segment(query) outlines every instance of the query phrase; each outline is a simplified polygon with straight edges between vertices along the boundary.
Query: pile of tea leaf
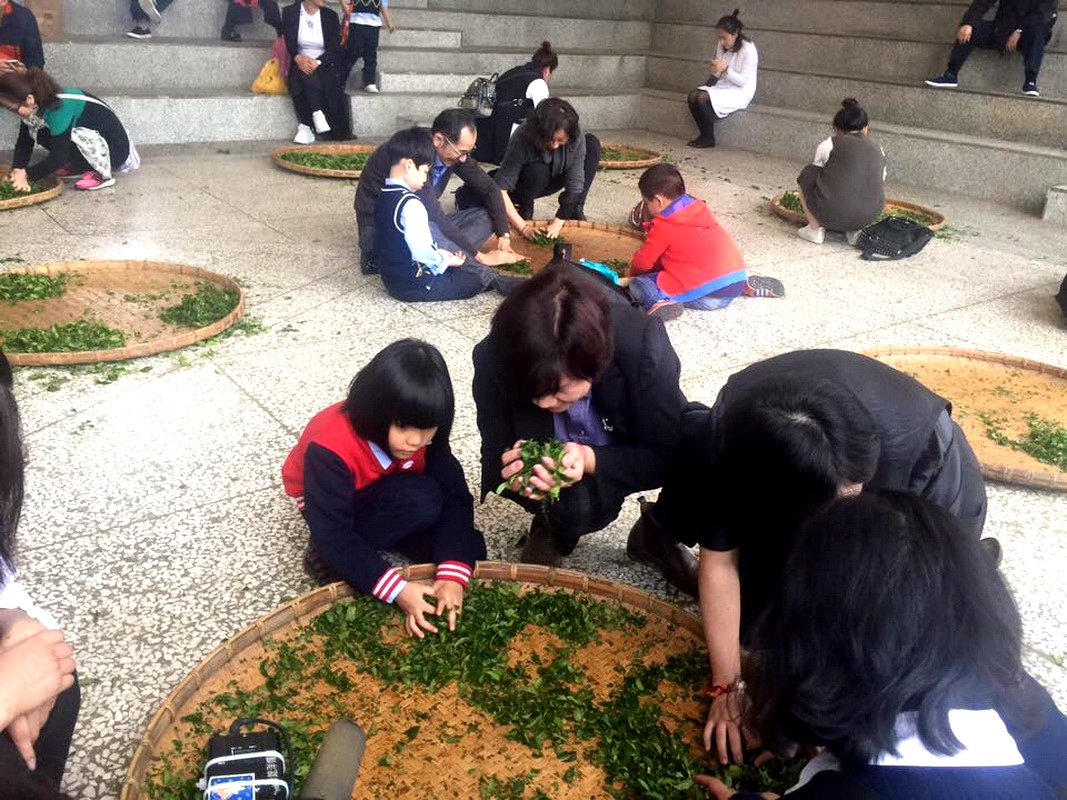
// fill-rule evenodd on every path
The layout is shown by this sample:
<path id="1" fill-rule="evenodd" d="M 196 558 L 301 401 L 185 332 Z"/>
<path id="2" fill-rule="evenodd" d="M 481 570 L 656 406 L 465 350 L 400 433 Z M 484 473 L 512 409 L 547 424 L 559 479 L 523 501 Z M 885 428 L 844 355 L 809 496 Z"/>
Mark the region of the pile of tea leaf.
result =
<path id="1" fill-rule="evenodd" d="M 368 796 L 430 796 L 442 776 L 420 777 L 424 755 L 477 739 L 480 748 L 495 729 L 530 753 L 539 770 L 516 765 L 514 774 L 481 773 L 474 758 L 460 781 L 475 777 L 482 797 L 559 797 L 593 765 L 603 774 L 602 791 L 616 798 L 705 798 L 693 777 L 702 772 L 716 774 L 735 787 L 780 792 L 794 783 L 799 764 L 776 768 L 731 767 L 720 771 L 703 755 L 699 740 L 706 704 L 700 699 L 708 674 L 706 650 L 694 641 L 688 649 L 660 660 L 646 658 L 646 646 L 617 659 L 612 682 L 596 691 L 589 648 L 603 643 L 603 635 L 617 630 L 649 647 L 661 634 L 648 629 L 648 619 L 617 604 L 575 593 L 533 589 L 522 593 L 518 584 L 475 582 L 466 593 L 463 618 L 454 634 L 444 630 L 421 641 L 396 638 L 401 618 L 395 608 L 365 596 L 337 603 L 280 643 L 268 644 L 254 686 L 231 684 L 184 717 L 176 739 L 157 763 L 145 791 L 151 800 L 192 800 L 208 737 L 237 717 L 270 718 L 284 725 L 294 743 L 293 788 L 296 795 L 328 725 L 343 715 L 362 721 L 379 758 L 364 763 L 359 785 Z M 451 699 L 449 716 L 434 712 L 425 700 L 453 686 L 461 702 L 478 712 L 456 719 Z M 540 630 L 548 643 L 534 646 L 530 630 Z M 378 691 L 368 693 L 363 676 L 371 676 Z"/>
<path id="2" fill-rule="evenodd" d="M 790 190 L 783 193 L 779 205 L 786 210 L 798 213 L 803 213 L 803 209 L 798 192 L 794 190 Z"/>
<path id="3" fill-rule="evenodd" d="M 533 274 L 533 269 L 528 258 L 509 264 L 499 264 L 494 268 L 498 270 L 510 274 L 521 276 L 529 276 Z"/>
<path id="4" fill-rule="evenodd" d="M 567 240 L 561 235 L 555 238 L 549 237 L 544 230 L 538 229 L 535 234 L 532 243 L 538 246 L 545 247 L 553 247 L 557 244 L 566 244 Z"/>
<path id="5" fill-rule="evenodd" d="M 566 478 L 562 463 L 564 443 L 554 439 L 545 441 L 525 440 L 520 447 L 519 459 L 523 464 L 523 470 L 509 480 L 501 483 L 495 491 L 498 495 L 509 489 L 517 477 L 521 491 L 532 487 L 530 481 L 534 475 L 534 466 L 541 465 L 548 470 L 542 459 L 548 456 L 553 462 L 555 467 L 550 474 L 557 482 L 542 500 L 543 504 L 548 505 L 557 500 Z"/>
<path id="6" fill-rule="evenodd" d="M 631 161 L 644 161 L 657 156 L 653 153 L 639 148 L 635 148 L 619 145 L 621 146 L 605 146 L 601 148 L 600 162 Z"/>
<path id="7" fill-rule="evenodd" d="M 67 285 L 75 274 L 67 272 L 62 272 L 52 275 L 41 273 L 9 272 L 0 274 L 0 300 L 14 303 L 29 300 L 40 300 L 59 297 L 65 294 Z"/>
<path id="8" fill-rule="evenodd" d="M 15 353 L 35 353 L 76 352 L 113 349 L 126 346 L 126 335 L 123 331 L 112 328 L 100 322 L 83 319 L 65 323 L 56 324 L 46 328 L 25 328 L 13 330 L 0 330 L 0 345 L 5 351 Z"/>
<path id="9" fill-rule="evenodd" d="M 0 180 L 0 201 L 6 201 L 49 190 L 54 187 L 36 181 L 30 182 L 30 188 L 29 192 L 23 192 L 15 189 L 8 179 Z"/>
<path id="10" fill-rule="evenodd" d="M 1042 463 L 1052 466 L 1067 473 L 1067 426 L 1053 420 L 1046 419 L 1032 413 L 1027 416 L 1027 432 L 1021 439 L 1014 439 L 1004 433 L 999 420 L 994 420 L 984 415 L 980 417 L 986 429 L 987 436 L 998 444 L 1026 453 Z"/>
<path id="11" fill-rule="evenodd" d="M 311 168 L 346 171 L 362 171 L 373 151 L 342 154 L 327 154 L 301 150 L 299 151 L 288 151 L 281 154 L 280 158 L 288 162 Z"/>
<path id="12" fill-rule="evenodd" d="M 209 281 L 197 281 L 195 293 L 183 295 L 179 303 L 162 310 L 159 315 L 164 322 L 177 326 L 196 329 L 205 327 L 225 317 L 237 306 L 238 294 L 235 290 L 223 289 Z"/>

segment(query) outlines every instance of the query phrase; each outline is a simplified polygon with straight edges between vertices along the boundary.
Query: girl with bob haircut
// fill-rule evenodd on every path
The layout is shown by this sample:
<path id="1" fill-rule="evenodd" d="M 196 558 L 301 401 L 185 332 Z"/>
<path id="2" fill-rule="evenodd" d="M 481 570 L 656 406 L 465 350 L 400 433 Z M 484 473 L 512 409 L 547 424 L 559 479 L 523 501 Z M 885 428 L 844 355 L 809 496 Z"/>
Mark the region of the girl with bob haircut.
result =
<path id="1" fill-rule="evenodd" d="M 699 136 L 688 142 L 688 146 L 696 148 L 711 148 L 716 146 L 714 127 L 717 122 L 734 112 L 748 107 L 756 91 L 758 64 L 758 53 L 755 45 L 743 32 L 744 26 L 739 17 L 739 9 L 735 9 L 732 14 L 721 17 L 716 24 L 717 47 L 715 58 L 707 63 L 712 71 L 705 84 L 696 88 L 689 93 L 687 100 L 690 112 L 699 129 Z"/>
<path id="2" fill-rule="evenodd" d="M 594 135 L 582 133 L 578 114 L 570 103 L 559 98 L 549 98 L 542 101 L 525 120 L 508 142 L 501 164 L 494 177 L 503 194 L 505 208 L 512 226 L 528 239 L 534 239 L 537 229 L 533 222 L 535 200 L 561 191 L 557 212 L 545 231 L 550 238 L 558 238 L 566 219 L 585 220 L 584 204 L 600 163 L 601 143 Z"/>
<path id="3" fill-rule="evenodd" d="M 60 177 L 80 176 L 75 184 L 78 190 L 92 191 L 115 185 L 114 174 L 132 171 L 140 166 L 140 157 L 127 131 L 112 109 L 96 96 L 75 88 L 62 89 L 44 69 L 31 68 L 22 73 L 10 73 L 0 77 L 0 103 L 18 115 L 21 120 L 8 180 L 16 191 L 29 192 L 31 183 L 53 175 Z M 29 165 L 37 145 L 48 151 L 48 155 L 37 163 Z"/>
<path id="4" fill-rule="evenodd" d="M 886 491 L 833 500 L 804 523 L 787 558 L 776 597 L 756 624 L 744 673 L 749 701 L 745 721 L 766 743 L 782 747 L 794 743 L 827 748 L 805 768 L 800 785 L 787 795 L 798 800 L 837 799 L 1053 800 L 1067 788 L 1062 758 L 1067 751 L 1067 723 L 1046 692 L 1026 674 L 1021 663 L 1021 624 L 1012 598 L 993 561 L 973 539 L 960 535 L 956 518 L 938 506 L 913 494 Z M 759 795 L 735 794 L 705 778 L 715 797 L 749 798 Z"/>
<path id="5" fill-rule="evenodd" d="M 833 135 L 818 145 L 813 163 L 806 166 L 797 177 L 798 193 L 808 224 L 797 231 L 798 236 L 817 244 L 823 243 L 826 229 L 845 233 L 848 244 L 855 244 L 862 229 L 876 221 L 885 206 L 884 183 L 887 173 L 886 157 L 881 147 L 868 137 L 869 119 L 866 111 L 852 98 L 846 98 L 833 118 Z"/>
<path id="6" fill-rule="evenodd" d="M 346 401 L 331 406 L 313 417 L 282 467 L 283 486 L 307 521 L 310 533 L 304 567 L 322 585 L 339 579 L 387 603 L 396 603 L 406 616 L 405 627 L 410 636 L 421 638 L 438 630 L 425 616 L 447 614 L 449 630 L 454 630 L 476 561 L 486 557 L 485 542 L 473 522 L 473 503 L 462 469 L 449 447 L 448 438 L 454 415 L 454 396 L 447 365 L 437 348 L 421 340 L 405 339 L 386 346 L 353 378 Z M 409 583 L 376 551 L 395 550 L 416 562 L 434 562 L 438 564 L 433 585 Z"/>
<path id="7" fill-rule="evenodd" d="M 503 481 L 510 486 L 503 496 L 534 514 L 521 556 L 522 562 L 555 565 L 573 551 L 582 535 L 605 528 L 617 517 L 628 494 L 661 486 L 680 435 L 681 416 L 685 400 L 678 386 L 680 365 L 661 321 L 648 316 L 571 264 L 555 262 L 511 292 L 494 315 L 489 335 L 474 349 L 474 396 L 482 442 L 482 500 Z M 695 594 L 696 561 L 691 551 L 672 540 L 632 537 L 626 548 L 629 557 L 658 566 L 671 583 Z M 519 456 L 522 440 L 563 441 L 563 480 L 556 481 L 552 460 L 535 466 L 531 489 L 520 486 L 514 479 L 524 466 Z M 558 485 L 562 490 L 557 501 L 544 507 L 540 499 Z"/>
<path id="8" fill-rule="evenodd" d="M 72 650 L 54 618 L 35 605 L 18 578 L 15 562 L 16 536 L 24 495 L 24 456 L 18 408 L 12 392 L 13 377 L 7 358 L 0 352 L 0 770 L 4 788 L 14 793 L 0 792 L 5 797 L 22 797 L 18 789 L 34 790 L 32 796 L 55 797 L 64 772 L 80 704 L 80 693 Z"/>

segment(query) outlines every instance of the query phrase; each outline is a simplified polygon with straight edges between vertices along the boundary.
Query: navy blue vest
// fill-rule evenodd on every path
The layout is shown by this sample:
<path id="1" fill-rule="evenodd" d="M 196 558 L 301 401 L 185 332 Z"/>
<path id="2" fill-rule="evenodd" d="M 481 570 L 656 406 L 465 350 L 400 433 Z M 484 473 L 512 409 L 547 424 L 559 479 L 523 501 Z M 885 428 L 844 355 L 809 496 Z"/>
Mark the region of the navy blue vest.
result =
<path id="1" fill-rule="evenodd" d="M 388 291 L 395 296 L 409 294 L 414 290 L 427 289 L 435 276 L 428 268 L 414 262 L 411 252 L 405 240 L 400 218 L 404 205 L 410 201 L 421 202 L 408 188 L 394 185 L 384 185 L 376 201 L 375 249 L 382 279 Z"/>

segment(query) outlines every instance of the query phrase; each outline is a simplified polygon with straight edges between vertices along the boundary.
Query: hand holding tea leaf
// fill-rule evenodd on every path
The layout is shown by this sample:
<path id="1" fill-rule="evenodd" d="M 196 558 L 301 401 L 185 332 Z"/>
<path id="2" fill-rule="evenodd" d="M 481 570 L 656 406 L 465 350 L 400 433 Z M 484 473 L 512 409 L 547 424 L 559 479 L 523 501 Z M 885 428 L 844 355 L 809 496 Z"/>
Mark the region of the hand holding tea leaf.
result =
<path id="1" fill-rule="evenodd" d="M 13 189 L 20 192 L 29 192 L 31 188 L 26 170 L 17 168 L 11 170 L 9 177 L 9 181 Z"/>
<path id="2" fill-rule="evenodd" d="M 426 619 L 426 615 L 435 613 L 435 607 L 426 601 L 426 596 L 436 597 L 433 587 L 423 583 L 409 582 L 396 598 L 396 603 L 406 615 L 405 629 L 410 636 L 421 639 L 425 637 L 425 631 L 437 634 L 439 630 Z"/>
<path id="3" fill-rule="evenodd" d="M 580 481 L 586 472 L 586 448 L 574 442 L 519 440 L 513 447 L 502 455 L 503 468 L 501 474 L 505 481 L 497 488 L 497 494 L 509 489 L 530 498 L 550 503 L 558 499 L 561 489 Z"/>
<path id="4" fill-rule="evenodd" d="M 462 609 L 464 590 L 462 586 L 455 581 L 447 580 L 437 580 L 433 585 L 433 592 L 437 599 L 435 614 L 440 617 L 446 611 L 448 615 L 448 631 L 455 631 L 457 621 Z"/>

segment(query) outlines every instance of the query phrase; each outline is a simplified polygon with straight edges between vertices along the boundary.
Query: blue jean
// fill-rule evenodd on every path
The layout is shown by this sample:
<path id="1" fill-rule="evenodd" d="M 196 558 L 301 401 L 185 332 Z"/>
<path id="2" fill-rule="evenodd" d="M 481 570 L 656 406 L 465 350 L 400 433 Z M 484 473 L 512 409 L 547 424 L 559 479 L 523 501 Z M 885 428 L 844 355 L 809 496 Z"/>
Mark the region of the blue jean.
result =
<path id="1" fill-rule="evenodd" d="M 628 288 L 632 297 L 647 311 L 658 302 L 672 300 L 672 298 L 660 289 L 657 282 L 657 273 L 653 272 L 635 277 L 631 281 Z M 683 303 L 687 308 L 698 310 L 716 310 L 728 306 L 740 293 L 732 286 L 728 286 L 722 289 L 700 298 Z"/>

